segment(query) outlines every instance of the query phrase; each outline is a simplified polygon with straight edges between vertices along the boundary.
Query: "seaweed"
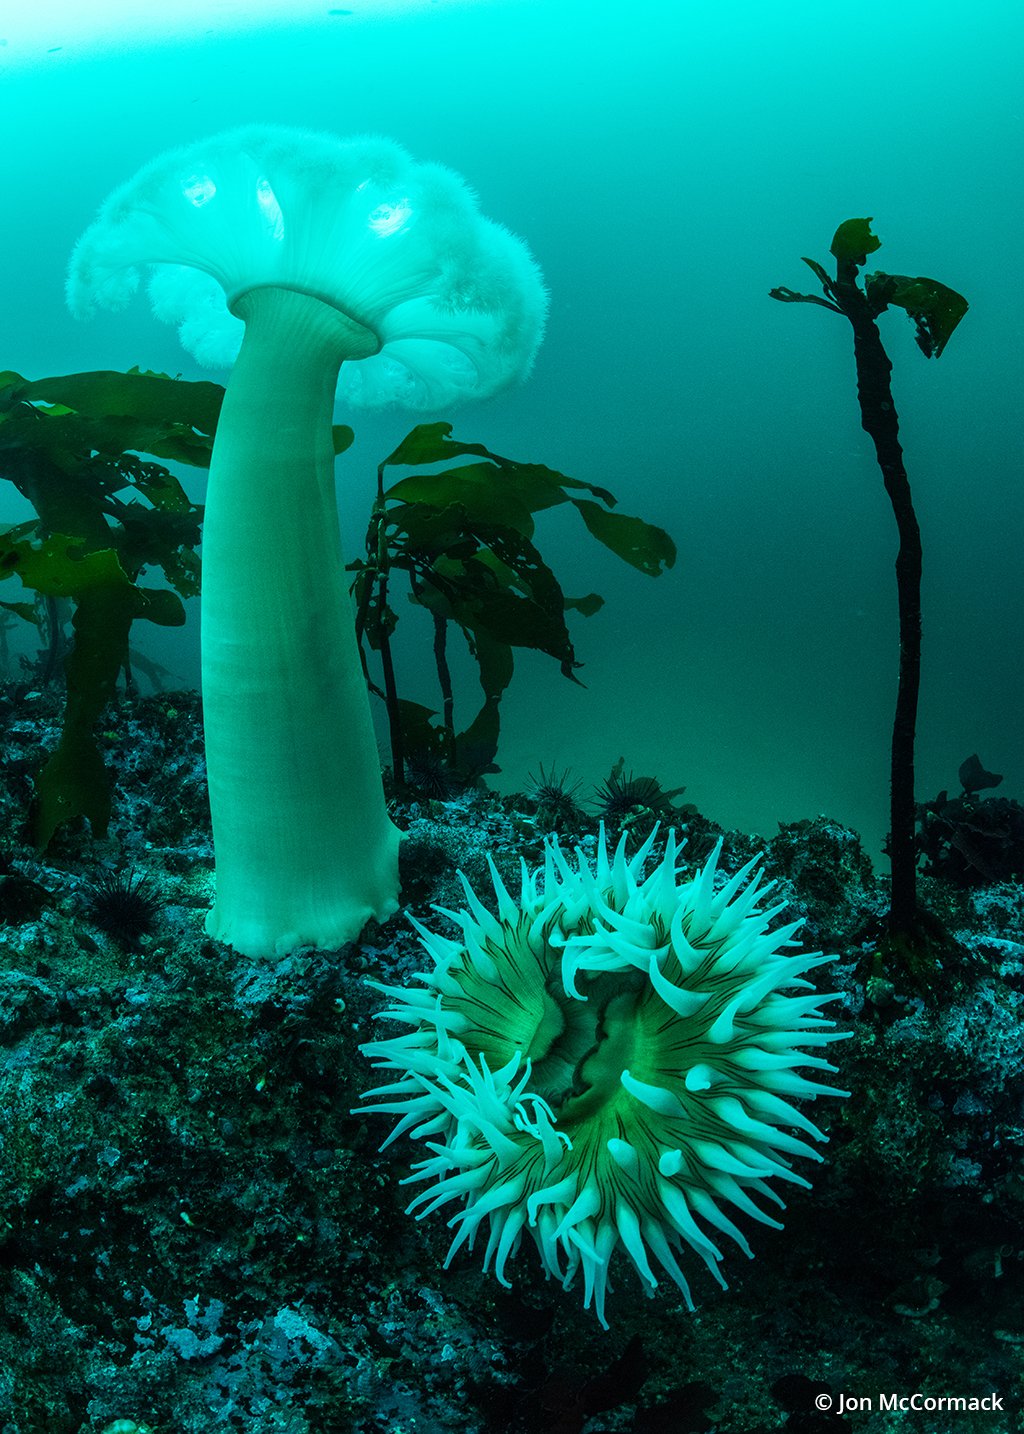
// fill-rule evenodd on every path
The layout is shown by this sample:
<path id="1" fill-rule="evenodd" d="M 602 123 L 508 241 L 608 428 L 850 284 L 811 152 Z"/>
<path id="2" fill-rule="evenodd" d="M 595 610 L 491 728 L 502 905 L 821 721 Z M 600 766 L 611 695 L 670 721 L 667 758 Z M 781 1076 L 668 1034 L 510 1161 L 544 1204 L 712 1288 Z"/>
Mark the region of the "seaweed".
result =
<path id="1" fill-rule="evenodd" d="M 403 788 L 409 754 L 432 756 L 465 782 L 499 769 L 494 763 L 499 737 L 499 702 L 514 673 L 514 647 L 534 648 L 554 658 L 570 681 L 579 666 L 565 620 L 568 608 L 590 616 L 604 604 L 598 593 L 568 599 L 533 542 L 535 513 L 567 501 L 576 508 L 591 535 L 632 566 L 653 577 L 674 563 L 676 548 L 667 533 L 643 520 L 611 511 L 617 501 L 610 492 L 540 465 L 516 462 L 493 453 L 481 445 L 452 440 L 450 423 L 419 424 L 378 467 L 378 488 L 366 539 L 366 558 L 349 564 L 357 608 L 356 630 L 368 686 L 387 706 L 395 788 Z M 442 697 L 441 726 L 433 725 L 437 712 L 398 697 L 390 642 L 399 617 L 389 604 L 389 581 L 396 570 L 407 574 L 412 601 L 430 612 L 434 627 L 434 654 Z M 457 735 L 446 639 L 450 622 L 460 628 L 478 665 L 484 702 L 471 724 Z M 385 490 L 384 473 L 388 466 L 424 467 L 464 456 L 484 460 L 404 477 Z M 381 654 L 383 691 L 370 677 L 365 645 Z"/>
<path id="2" fill-rule="evenodd" d="M 951 798 L 945 789 L 931 802 L 917 805 L 917 849 L 923 860 L 922 872 L 959 887 L 974 887 L 1024 879 L 1024 806 L 1010 798 L 978 798 L 979 791 L 999 785 L 1004 777 L 984 769 L 975 753 L 960 766 L 961 795 Z"/>
<path id="3" fill-rule="evenodd" d="M 820 280 L 826 298 L 802 294 L 783 287 L 769 291 L 779 301 L 815 303 L 847 318 L 852 326 L 862 426 L 872 439 L 899 532 L 899 547 L 896 560 L 900 652 L 897 696 L 891 747 L 891 795 L 888 851 L 892 874 L 891 901 L 888 922 L 889 942 L 899 959 L 912 958 L 913 950 L 942 942 L 942 934 L 918 904 L 914 790 L 914 747 L 920 671 L 921 625 L 921 539 L 898 435 L 898 418 L 890 383 L 892 365 L 883 347 L 876 319 L 891 304 L 904 308 L 915 324 L 917 344 L 926 357 L 938 357 L 969 306 L 961 295 L 932 279 L 876 272 L 865 277 L 863 290 L 857 283 L 858 271 L 881 243 L 870 231 L 871 218 L 847 219 L 836 231 L 829 249 L 836 261 L 835 280 L 814 259 L 803 259 Z"/>
<path id="4" fill-rule="evenodd" d="M 496 769 L 500 699 L 513 674 L 513 647 L 533 647 L 555 657 L 570 680 L 579 666 L 564 619 L 569 608 L 591 616 L 604 602 L 596 593 L 568 599 L 532 541 L 534 512 L 572 502 L 592 535 L 635 568 L 654 576 L 675 561 L 675 546 L 664 530 L 612 510 L 616 500 L 608 491 L 538 465 L 513 462 L 477 445 L 450 440 L 451 424 L 419 425 L 378 468 L 378 490 L 368 529 L 366 560 L 349 564 L 357 606 L 357 635 L 368 686 L 387 706 L 396 787 L 454 788 Z M 213 383 L 189 383 L 135 370 L 85 373 L 30 382 L 14 372 L 0 373 L 0 471 L 33 505 L 38 517 L 0 532 L 0 579 L 17 574 L 36 601 L 0 603 L 4 610 L 48 629 L 37 672 L 42 682 L 57 668 L 62 634 L 58 600 L 74 603 L 73 642 L 61 661 L 67 682 L 62 738 L 34 779 L 33 840 L 43 850 L 61 822 L 86 816 L 95 835 L 104 836 L 110 816 L 110 780 L 92 732 L 127 662 L 129 628 L 140 617 L 166 626 L 185 623 L 182 598 L 198 594 L 201 507 L 192 504 L 167 468 L 140 458 L 139 453 L 208 467 L 224 389 Z M 398 697 L 390 641 L 398 617 L 388 605 L 388 579 L 395 568 L 407 573 L 412 601 L 430 611 L 443 707 L 442 726 L 433 725 L 437 712 Z M 484 705 L 468 728 L 456 736 L 446 643 L 449 622 L 460 627 L 479 666 Z M 403 478 L 384 491 L 384 471 L 390 465 L 423 467 L 458 456 L 484 460 Z M 382 654 L 384 691 L 370 679 L 364 642 Z M 137 579 L 147 566 L 161 567 L 169 587 L 142 587 Z M 352 442 L 351 428 L 334 427 L 336 453 Z"/>
<path id="5" fill-rule="evenodd" d="M 93 735 L 94 725 L 113 694 L 127 655 L 129 629 L 139 617 L 166 627 L 185 623 L 182 599 L 199 593 L 200 506 L 192 504 L 167 467 L 140 459 L 139 452 L 200 467 L 208 467 L 223 391 L 217 384 L 184 382 L 137 369 L 124 373 L 102 371 L 29 381 L 11 371 L 0 374 L 0 471 L 34 507 L 37 517 L 0 531 L 0 579 L 18 574 L 24 587 L 42 596 L 49 606 L 51 654 L 43 674 L 54 667 L 58 629 L 54 600 L 69 599 L 75 604 L 73 645 L 63 660 L 67 689 L 62 732 L 57 748 L 34 777 L 33 840 L 44 850 L 59 825 L 73 817 L 87 817 L 94 835 L 104 836 L 110 816 L 110 780 Z M 38 622 L 35 602 L 4 602 L 1 607 L 29 621 Z M 137 580 L 147 567 L 160 567 L 169 587 L 142 587 Z"/>

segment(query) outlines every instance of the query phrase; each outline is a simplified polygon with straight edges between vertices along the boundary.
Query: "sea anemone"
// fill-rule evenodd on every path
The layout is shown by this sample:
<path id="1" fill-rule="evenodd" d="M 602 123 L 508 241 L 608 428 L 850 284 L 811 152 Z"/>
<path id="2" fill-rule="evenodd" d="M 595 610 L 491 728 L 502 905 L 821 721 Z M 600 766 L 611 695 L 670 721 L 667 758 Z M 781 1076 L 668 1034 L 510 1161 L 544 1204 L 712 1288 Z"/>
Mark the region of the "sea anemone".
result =
<path id="1" fill-rule="evenodd" d="M 756 857 L 715 890 L 720 845 L 692 879 L 680 881 L 675 833 L 670 831 L 663 860 L 644 877 L 655 834 L 627 861 L 624 837 L 610 859 L 603 829 L 593 869 L 580 849 L 573 869 L 555 841 L 547 844 L 544 866 L 531 874 L 523 863 L 518 906 L 491 865 L 498 915 L 491 915 L 462 877 L 469 911 L 443 912 L 462 927 L 462 941 L 449 940 L 414 922 L 435 967 L 419 976 L 427 991 L 377 986 L 394 1003 L 380 1017 L 412 1025 L 410 1033 L 366 1044 L 363 1052 L 401 1077 L 366 1096 L 389 1098 L 368 1108 L 401 1117 L 382 1149 L 407 1131 L 434 1153 L 415 1165 L 409 1180 L 431 1182 L 407 1207 L 421 1218 L 451 1201 L 465 1202 L 448 1224 L 457 1228 L 445 1265 L 486 1219 L 489 1229 L 484 1265 L 507 1287 L 506 1263 L 528 1231 L 546 1273 L 568 1285 L 582 1264 L 585 1300 L 604 1326 L 611 1257 L 620 1241 L 650 1295 L 659 1284 L 648 1258 L 652 1254 L 694 1308 L 677 1253 L 689 1246 L 724 1289 L 713 1231 L 725 1233 L 750 1257 L 748 1240 L 721 1208 L 724 1203 L 773 1228 L 782 1227 L 752 1200 L 752 1193 L 783 1208 L 770 1177 L 808 1187 L 786 1157 L 821 1158 L 794 1130 L 820 1142 L 827 1139 L 790 1100 L 848 1094 L 797 1075 L 796 1068 L 837 1069 L 801 1047 L 823 1047 L 841 1038 L 817 1009 L 828 999 L 801 976 L 830 959 L 817 953 L 784 954 L 799 923 L 768 929 L 784 902 L 765 910 Z"/>
<path id="2" fill-rule="evenodd" d="M 396 401 L 421 410 L 489 396 L 525 377 L 542 334 L 546 300 L 538 272 L 523 242 L 483 217 L 463 180 L 441 166 L 419 163 L 388 139 L 335 137 L 252 125 L 158 156 L 110 196 L 76 248 L 68 275 L 68 302 L 78 317 L 128 302 L 143 264 L 164 265 L 150 290 L 158 316 L 179 323 L 182 341 L 203 363 L 234 364 L 219 419 L 205 506 L 201 627 L 204 727 L 217 871 L 216 901 L 206 931 L 251 956 L 272 956 L 304 944 L 331 949 L 355 938 L 371 916 L 383 921 L 398 908 L 398 832 L 387 816 L 367 693 L 356 640 L 335 500 L 333 411 L 336 390 L 365 405 Z"/>

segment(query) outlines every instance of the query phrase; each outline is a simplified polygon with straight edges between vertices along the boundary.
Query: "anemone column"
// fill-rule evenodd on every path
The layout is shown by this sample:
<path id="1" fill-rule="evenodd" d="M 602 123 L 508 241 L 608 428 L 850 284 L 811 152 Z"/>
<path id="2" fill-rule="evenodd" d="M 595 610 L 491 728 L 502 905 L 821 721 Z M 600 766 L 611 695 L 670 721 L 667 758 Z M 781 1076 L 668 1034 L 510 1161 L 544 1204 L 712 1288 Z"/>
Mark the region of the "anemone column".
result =
<path id="1" fill-rule="evenodd" d="M 387 818 L 374 737 L 355 638 L 338 529 L 331 420 L 338 371 L 343 358 L 362 358 L 379 348 L 374 335 L 316 297 L 278 288 L 259 288 L 244 295 L 231 306 L 247 325 L 226 395 L 211 469 L 204 528 L 202 607 L 202 679 L 210 799 L 217 859 L 217 898 L 206 925 L 209 933 L 254 956 L 305 944 L 332 945 L 352 939 L 371 916 L 383 919 L 397 908 L 397 830 Z"/>

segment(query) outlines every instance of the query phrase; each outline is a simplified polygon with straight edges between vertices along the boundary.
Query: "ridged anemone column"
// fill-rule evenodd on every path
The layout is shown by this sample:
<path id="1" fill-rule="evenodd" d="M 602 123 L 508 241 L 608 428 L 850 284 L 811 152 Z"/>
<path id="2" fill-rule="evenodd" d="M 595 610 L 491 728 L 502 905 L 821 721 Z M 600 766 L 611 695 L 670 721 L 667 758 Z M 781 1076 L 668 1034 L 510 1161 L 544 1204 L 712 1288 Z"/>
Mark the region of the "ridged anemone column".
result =
<path id="1" fill-rule="evenodd" d="M 397 908 L 399 833 L 386 815 L 375 737 L 355 637 L 334 497 L 332 418 L 336 380 L 343 358 L 363 358 L 379 348 L 376 336 L 315 296 L 269 286 L 248 291 L 230 306 L 247 327 L 225 398 L 211 468 L 204 523 L 202 599 L 202 679 L 207 762 L 216 859 L 216 905 L 207 920 L 207 932 L 251 956 L 278 955 L 303 944 L 330 949 L 356 937 L 368 918 L 384 919 Z"/>

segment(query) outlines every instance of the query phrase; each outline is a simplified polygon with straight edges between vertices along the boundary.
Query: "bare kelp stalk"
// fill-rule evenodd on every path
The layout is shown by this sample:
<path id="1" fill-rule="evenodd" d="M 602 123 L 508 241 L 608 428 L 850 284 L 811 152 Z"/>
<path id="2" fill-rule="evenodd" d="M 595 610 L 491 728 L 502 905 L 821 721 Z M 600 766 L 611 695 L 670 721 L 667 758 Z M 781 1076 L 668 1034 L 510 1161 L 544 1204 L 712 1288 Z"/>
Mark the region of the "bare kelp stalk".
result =
<path id="1" fill-rule="evenodd" d="M 875 272 L 865 277 L 863 290 L 857 283 L 858 270 L 881 243 L 870 231 L 871 219 L 850 219 L 838 227 L 829 250 L 837 261 L 835 280 L 815 260 L 804 259 L 820 280 L 826 298 L 801 294 L 786 288 L 773 289 L 770 296 L 781 301 L 815 303 L 845 316 L 852 323 L 862 426 L 872 439 L 898 527 L 899 545 L 896 563 L 900 634 L 899 678 L 891 750 L 891 788 L 889 854 L 892 874 L 889 939 L 914 945 L 922 922 L 917 903 L 914 786 L 914 747 L 920 671 L 921 633 L 920 591 L 922 558 L 920 534 L 898 435 L 898 418 L 890 386 L 891 363 L 883 347 L 876 319 L 891 303 L 904 308 L 916 324 L 916 341 L 926 357 L 938 357 L 969 305 L 961 295 L 932 279 Z"/>

